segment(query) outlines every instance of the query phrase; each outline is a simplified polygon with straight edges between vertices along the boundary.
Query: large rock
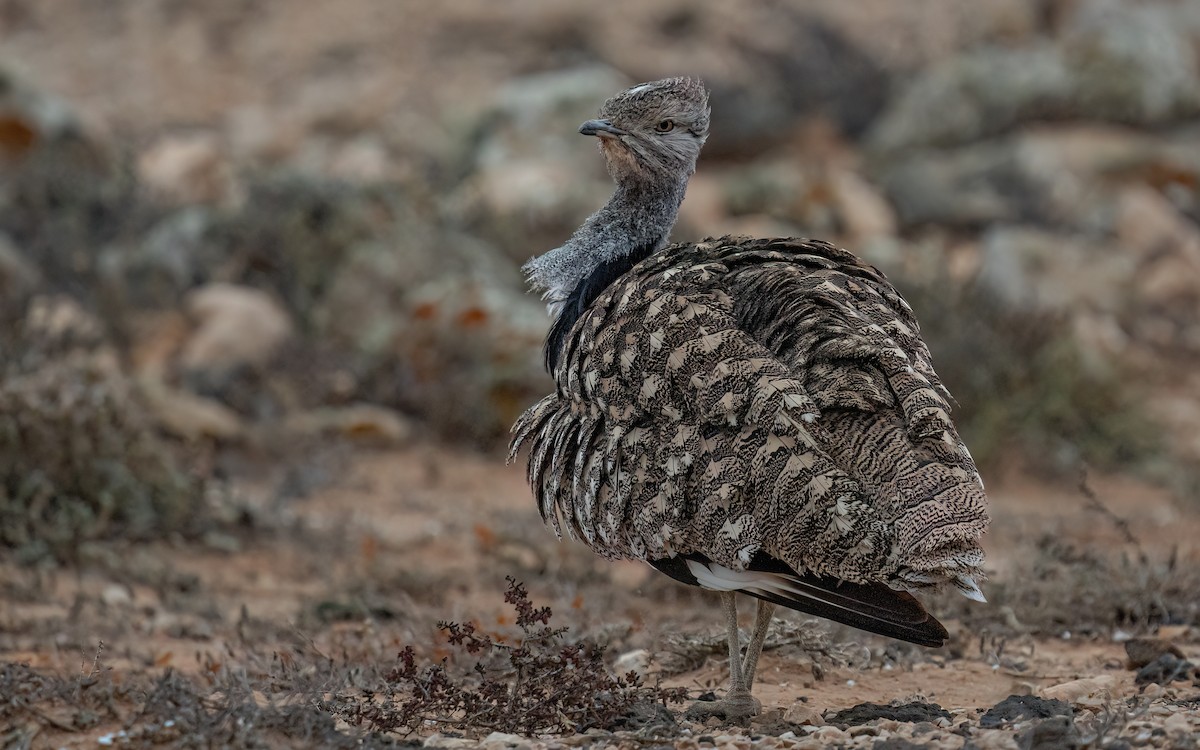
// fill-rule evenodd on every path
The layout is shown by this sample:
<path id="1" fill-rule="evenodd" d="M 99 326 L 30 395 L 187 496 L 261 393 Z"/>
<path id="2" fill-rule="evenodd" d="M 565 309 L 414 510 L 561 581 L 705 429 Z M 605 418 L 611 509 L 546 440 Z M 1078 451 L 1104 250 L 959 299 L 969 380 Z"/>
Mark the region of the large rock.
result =
<path id="1" fill-rule="evenodd" d="M 1200 133 L 1192 127 L 1155 137 L 1116 127 L 1083 125 L 1034 128 L 1004 137 L 947 150 L 922 149 L 873 162 L 871 173 L 889 198 L 902 225 L 942 224 L 974 230 L 998 222 L 1034 223 L 1052 227 L 1070 227 L 1092 233 L 1111 231 L 1115 222 L 1118 177 L 1159 180 L 1174 175 L 1185 183 L 1200 176 Z"/>
<path id="2" fill-rule="evenodd" d="M 1194 323 L 1200 307 L 1200 227 L 1186 218 L 1158 191 L 1142 185 L 1134 185 L 1122 191 L 1119 198 L 1116 225 L 1117 238 L 1138 263 L 1131 285 L 1138 313 L 1130 323 L 1133 336 L 1166 352 L 1187 352 L 1200 354 L 1200 333 Z"/>
<path id="3" fill-rule="evenodd" d="M 519 262 L 561 244 L 588 214 L 600 207 L 612 188 L 593 140 L 578 134 L 578 124 L 593 117 L 603 101 L 632 82 L 613 69 L 596 66 L 549 73 L 541 73 L 517 79 L 497 91 L 492 103 L 467 130 L 459 160 L 465 177 L 446 203 L 449 216 L 499 245 L 512 258 Z"/>
<path id="4" fill-rule="evenodd" d="M 928 68 L 898 97 L 873 128 L 869 140 L 876 152 L 895 153 L 921 147 L 958 145 L 1006 132 L 1023 122 L 1072 119 L 1155 125 L 1182 121 L 1200 115 L 1200 69 L 1188 28 L 1200 23 L 1197 15 L 1174 4 L 1144 5 L 1084 2 L 1079 17 L 1069 24 L 1060 41 L 1043 40 L 1018 48 L 985 47 L 956 55 Z"/>
<path id="5" fill-rule="evenodd" d="M 219 382 L 242 368 L 256 370 L 265 367 L 293 333 L 292 323 L 286 311 L 266 292 L 248 287 L 214 282 L 190 293 L 185 303 L 188 312 L 197 327 L 184 344 L 179 357 L 179 364 L 187 372 L 198 375 L 208 382 Z"/>
<path id="6" fill-rule="evenodd" d="M 519 413 L 554 387 L 541 368 L 541 349 L 548 323 L 542 304 L 518 290 L 483 279 L 450 277 L 431 282 L 409 293 L 406 308 L 393 341 L 394 359 L 384 360 L 375 377 L 376 397 L 422 417 L 442 435 L 486 446 L 502 442 Z"/>
<path id="7" fill-rule="evenodd" d="M 138 156 L 137 171 L 141 183 L 156 199 L 179 204 L 214 204 L 233 200 L 236 194 L 233 168 L 220 140 L 214 133 L 206 132 L 188 133 L 162 136 Z"/>
<path id="8" fill-rule="evenodd" d="M 1136 269 L 1136 259 L 1115 245 L 1028 227 L 1004 225 L 993 228 L 984 235 L 982 265 L 977 280 L 1009 308 L 1021 310 L 1061 313 L 1120 309 L 1125 299 L 1121 290 L 1128 288 L 1128 280 Z"/>

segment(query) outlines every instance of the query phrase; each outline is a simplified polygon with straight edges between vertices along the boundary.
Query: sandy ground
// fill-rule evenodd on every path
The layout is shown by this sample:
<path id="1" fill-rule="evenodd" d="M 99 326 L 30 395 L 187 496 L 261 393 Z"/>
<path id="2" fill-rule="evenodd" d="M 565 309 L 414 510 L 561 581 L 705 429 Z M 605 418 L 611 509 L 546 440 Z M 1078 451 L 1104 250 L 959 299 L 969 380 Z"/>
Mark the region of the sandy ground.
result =
<path id="1" fill-rule="evenodd" d="M 266 481 L 240 489 L 279 519 L 275 528 L 245 536 L 213 539 L 208 545 L 154 544 L 113 553 L 116 559 L 56 572 L 25 568 L 8 561 L 0 565 L 0 659 L 66 675 L 103 669 L 117 676 L 162 674 L 167 668 L 200 677 L 243 652 L 278 655 L 301 644 L 365 663 L 390 660 L 403 643 L 437 654 L 437 620 L 471 621 L 504 630 L 512 615 L 501 599 L 505 574 L 525 580 L 535 601 L 552 605 L 557 623 L 585 636 L 607 638 L 611 657 L 634 648 L 661 649 L 666 632 L 712 635 L 721 624 L 715 598 L 669 581 L 640 563 L 607 563 L 573 542 L 557 542 L 535 515 L 521 470 L 488 457 L 420 445 L 400 450 L 342 455 L 337 461 L 345 473 L 301 499 L 276 501 Z M 1096 711 L 1107 701 L 1138 695 L 1121 643 L 1108 636 L 1075 637 L 977 632 L 951 618 L 952 648 L 930 651 L 901 645 L 890 659 L 876 660 L 890 642 L 840 627 L 830 630 L 833 643 L 850 664 L 780 649 L 765 652 L 756 691 L 767 712 L 804 706 L 819 713 L 869 702 L 924 700 L 973 717 L 1010 694 L 1033 693 L 1086 677 L 1100 682 L 1075 697 Z M 1001 581 L 1030 534 L 1048 531 L 1092 548 L 1120 549 L 1123 534 L 1110 519 L 1088 508 L 1074 489 L 1010 477 L 991 491 L 995 524 L 987 540 L 989 567 Z M 1110 512 L 1129 519 L 1131 532 L 1160 550 L 1175 545 L 1182 561 L 1196 565 L 1200 522 L 1163 492 L 1127 479 L 1093 477 Z M 698 669 L 670 677 L 666 684 L 722 692 L 727 674 L 722 656 L 713 654 Z M 46 746 L 88 747 L 121 725 L 102 723 L 83 732 L 45 732 Z M 1165 632 L 1194 661 L 1200 656 L 1197 630 L 1174 626 Z M 1198 691 L 1180 682 L 1162 694 L 1176 701 L 1193 700 Z"/>

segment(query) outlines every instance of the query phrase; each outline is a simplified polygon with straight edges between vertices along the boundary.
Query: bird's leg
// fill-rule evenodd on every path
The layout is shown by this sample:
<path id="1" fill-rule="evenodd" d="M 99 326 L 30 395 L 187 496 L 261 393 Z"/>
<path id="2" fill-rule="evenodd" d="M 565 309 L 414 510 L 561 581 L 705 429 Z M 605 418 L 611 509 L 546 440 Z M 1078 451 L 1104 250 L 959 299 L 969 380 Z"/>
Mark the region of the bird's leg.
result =
<path id="1" fill-rule="evenodd" d="M 736 594 L 730 591 L 720 593 L 723 611 L 725 612 L 728 635 L 730 686 L 724 699 L 717 701 L 701 701 L 692 705 L 685 714 L 687 718 L 701 721 L 715 715 L 728 722 L 743 722 L 758 714 L 761 708 L 760 703 L 751 696 L 749 686 L 745 679 L 739 637 L 735 598 Z"/>
<path id="2" fill-rule="evenodd" d="M 759 656 L 765 642 L 766 634 L 774 612 L 776 608 L 775 604 L 759 599 L 757 603 L 756 620 L 754 630 L 741 666 L 741 677 L 748 692 L 752 690 Z"/>

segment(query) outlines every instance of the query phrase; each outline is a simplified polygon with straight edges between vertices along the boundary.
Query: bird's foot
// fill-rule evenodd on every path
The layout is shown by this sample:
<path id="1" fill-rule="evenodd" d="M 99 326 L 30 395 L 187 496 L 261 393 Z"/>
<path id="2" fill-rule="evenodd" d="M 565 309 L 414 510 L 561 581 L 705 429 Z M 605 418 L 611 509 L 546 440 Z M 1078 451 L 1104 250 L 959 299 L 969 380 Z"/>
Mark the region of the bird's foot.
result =
<path id="1" fill-rule="evenodd" d="M 716 717 L 727 723 L 745 724 L 751 718 L 759 714 L 761 710 L 761 703 L 747 692 L 729 693 L 724 699 L 713 701 L 698 701 L 688 708 L 684 715 L 686 719 L 703 722 L 712 717 Z"/>

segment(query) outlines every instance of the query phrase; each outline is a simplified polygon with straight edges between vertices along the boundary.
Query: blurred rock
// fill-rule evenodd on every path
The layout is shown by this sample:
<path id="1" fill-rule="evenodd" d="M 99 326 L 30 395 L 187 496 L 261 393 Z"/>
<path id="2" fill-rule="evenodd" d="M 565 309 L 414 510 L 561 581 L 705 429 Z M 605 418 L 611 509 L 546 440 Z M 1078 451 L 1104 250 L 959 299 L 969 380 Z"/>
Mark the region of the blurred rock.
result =
<path id="1" fill-rule="evenodd" d="M 1072 106 L 1068 116 L 1145 125 L 1155 125 L 1189 119 L 1200 115 L 1200 49 L 1194 45 L 1200 38 L 1200 15 L 1187 3 L 1129 3 L 1116 0 L 1094 1 L 1076 4 L 1075 13 L 1066 24 L 1061 42 L 1065 62 L 1072 74 Z"/>
<path id="2" fill-rule="evenodd" d="M 1042 310 L 1062 313 L 1120 309 L 1128 296 L 1128 282 L 1136 266 L 1136 260 L 1113 245 L 1065 234 L 1056 234 L 1028 227 L 1003 225 L 989 230 L 983 237 L 983 257 L 978 279 L 980 285 L 992 292 L 1009 308 L 1027 311 Z"/>
<path id="3" fill-rule="evenodd" d="M 1107 696 L 1115 686 L 1115 679 L 1110 675 L 1099 675 L 1099 676 L 1075 680 L 1044 688 L 1041 692 L 1043 697 L 1052 700 L 1058 700 L 1070 704 L 1077 704 L 1087 698 L 1098 696 Z"/>
<path id="4" fill-rule="evenodd" d="M 484 280 L 491 284 L 518 290 L 524 286 L 517 267 L 493 246 L 474 237 L 454 232 L 440 232 L 421 222 L 407 222 L 392 237 L 355 245 L 336 270 L 324 296 L 311 315 L 315 330 L 321 338 L 369 360 L 388 355 L 409 304 L 408 295 L 425 284 L 447 278 Z"/>
<path id="5" fill-rule="evenodd" d="M 9 316 L 5 313 L 14 314 L 23 307 L 28 300 L 37 290 L 41 282 L 41 276 L 36 267 L 24 258 L 8 236 L 0 232 L 0 321 Z"/>
<path id="6" fill-rule="evenodd" d="M 493 731 L 481 740 L 481 746 L 490 750 L 499 750 L 503 748 L 524 748 L 529 747 L 533 744 L 527 738 L 517 735 L 497 731 Z"/>
<path id="7" fill-rule="evenodd" d="M 293 326 L 287 313 L 269 294 L 253 288 L 214 282 L 191 292 L 184 303 L 189 315 L 196 323 L 196 329 L 184 344 L 179 357 L 179 364 L 187 371 L 217 382 L 240 368 L 258 369 L 265 366 L 292 334 Z"/>
<path id="8" fill-rule="evenodd" d="M 460 159 L 466 178 L 449 199 L 449 213 L 485 238 L 496 242 L 518 263 L 561 244 L 585 217 L 602 205 L 612 188 L 594 141 L 578 134 L 578 124 L 593 117 L 603 101 L 632 82 L 613 69 L 597 66 L 540 74 L 517 78 L 496 92 L 492 105 L 468 128 Z"/>
<path id="9" fill-rule="evenodd" d="M 394 410 L 378 405 L 362 403 L 339 407 L 327 407 L 291 415 L 285 420 L 284 429 L 302 437 L 336 436 L 380 446 L 397 446 L 408 442 L 415 430 L 411 422 Z"/>
<path id="10" fill-rule="evenodd" d="M 221 258 L 212 241 L 213 214 L 208 208 L 201 206 L 188 206 L 172 212 L 159 219 L 146 229 L 139 242 L 119 254 L 119 274 L 126 303 L 136 307 L 175 307 L 182 293 L 212 277 Z"/>
<path id="11" fill-rule="evenodd" d="M 785 711 L 782 717 L 784 721 L 799 725 L 820 726 L 825 724 L 822 714 L 815 708 L 805 703 L 796 702 Z"/>
<path id="12" fill-rule="evenodd" d="M 1071 718 L 1074 712 L 1069 704 L 1061 700 L 1041 698 L 1026 694 L 1015 694 L 1009 696 L 987 710 L 981 717 L 979 722 L 981 728 L 996 728 L 1015 724 L 1030 719 L 1042 719 L 1055 716 L 1064 716 Z"/>
<path id="13" fill-rule="evenodd" d="M 481 445 L 493 445 L 504 439 L 517 415 L 553 387 L 541 367 L 541 347 L 549 323 L 542 304 L 522 292 L 481 279 L 451 277 L 429 283 L 409 293 L 406 307 L 394 340 L 395 360 L 385 360 L 374 378 L 377 399 L 420 416 L 441 433 Z"/>
<path id="14" fill-rule="evenodd" d="M 1071 719 L 1065 716 L 1054 716 L 1040 721 L 1019 735 L 1018 740 L 1020 750 L 1075 750 L 1083 745 L 1078 730 Z"/>
<path id="15" fill-rule="evenodd" d="M 1184 658 L 1183 652 L 1171 642 L 1163 639 L 1153 638 L 1135 638 L 1125 642 L 1125 649 L 1128 659 L 1127 666 L 1131 669 L 1139 669 L 1156 660 L 1163 654 L 1169 653 L 1180 659 Z"/>
<path id="16" fill-rule="evenodd" d="M 1134 281 L 1137 295 L 1158 320 L 1153 331 L 1144 331 L 1146 337 L 1161 346 L 1200 352 L 1200 333 L 1195 330 L 1195 314 L 1200 308 L 1200 228 L 1185 218 L 1158 191 L 1142 186 L 1132 186 L 1121 192 L 1118 204 L 1116 231 L 1118 239 L 1127 248 L 1135 253 L 1139 261 L 1139 269 Z"/>
<path id="17" fill-rule="evenodd" d="M 781 4 L 770 7 L 771 15 L 766 25 L 748 23 L 727 26 L 716 31 L 716 39 L 703 43 L 727 47 L 724 58 L 738 61 L 732 65 L 726 63 L 704 73 L 712 94 L 712 134 L 704 149 L 707 156 L 725 157 L 758 154 L 786 140 L 800 120 L 818 117 L 828 119 L 844 134 L 855 138 L 867 129 L 885 106 L 890 85 L 889 76 L 867 48 L 860 47 L 833 26 L 795 6 Z"/>
<path id="18" fill-rule="evenodd" d="M 1017 221 L 1076 229 L 1092 233 L 1113 231 L 1120 178 L 1187 185 L 1200 173 L 1200 132 L 1187 128 L 1155 138 L 1125 129 L 1085 125 L 1030 128 L 1014 135 L 945 151 L 920 150 L 872 162 L 871 174 L 885 190 L 903 225 L 941 224 L 973 230 L 999 221 Z"/>
<path id="19" fill-rule="evenodd" d="M 643 678 L 648 675 L 652 657 L 651 653 L 645 649 L 638 649 L 620 654 L 613 664 L 613 671 L 618 677 L 633 672 Z"/>
<path id="20" fill-rule="evenodd" d="M 1018 48 L 981 48 L 957 55 L 928 68 L 895 100 L 873 129 L 868 140 L 877 152 L 894 153 L 921 147 L 958 145 L 1003 133 L 1023 122 L 1072 119 L 1155 125 L 1182 121 L 1200 114 L 1200 68 L 1186 30 L 1176 25 L 1176 16 L 1184 17 L 1176 4 L 1138 5 L 1111 3 L 1082 3 L 1083 9 L 1065 31 L 1061 42 L 1040 41 Z"/>
<path id="21" fill-rule="evenodd" d="M 857 173 L 843 169 L 833 169 L 827 178 L 842 229 L 854 240 L 866 240 L 878 237 L 890 237 L 896 235 L 897 225 L 895 214 L 890 205 L 877 189 Z"/>
<path id="22" fill-rule="evenodd" d="M 236 193 L 233 169 L 217 136 L 208 132 L 164 135 L 137 157 L 137 173 L 141 183 L 155 199 L 179 205 L 228 203 L 233 201 Z"/>
<path id="23" fill-rule="evenodd" d="M 209 439 L 228 441 L 240 440 L 244 435 L 245 428 L 238 414 L 218 401 L 172 387 L 152 378 L 145 378 L 140 383 L 140 391 L 156 422 L 167 432 L 186 441 Z"/>
<path id="24" fill-rule="evenodd" d="M 0 158 L 14 159 L 26 155 L 35 148 L 52 141 L 77 138 L 83 129 L 76 116 L 64 101 L 26 82 L 15 71 L 0 66 Z"/>
<path id="25" fill-rule="evenodd" d="M 109 584 L 103 588 L 100 595 L 100 599 L 106 606 L 115 608 L 126 607 L 133 603 L 133 598 L 128 588 L 118 584 Z"/>

